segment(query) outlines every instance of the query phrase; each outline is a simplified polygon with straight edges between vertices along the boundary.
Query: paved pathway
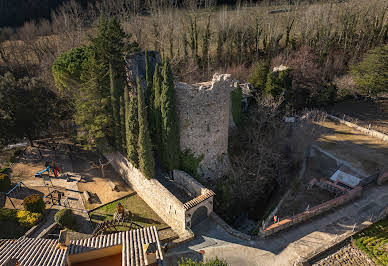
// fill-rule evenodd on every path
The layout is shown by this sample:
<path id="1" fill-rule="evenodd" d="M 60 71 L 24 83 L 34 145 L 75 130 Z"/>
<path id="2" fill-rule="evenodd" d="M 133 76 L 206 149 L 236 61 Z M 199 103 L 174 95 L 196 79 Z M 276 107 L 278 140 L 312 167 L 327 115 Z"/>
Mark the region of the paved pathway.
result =
<path id="1" fill-rule="evenodd" d="M 217 257 L 225 259 L 231 265 L 241 266 L 266 265 L 291 265 L 299 259 L 309 255 L 312 251 L 327 246 L 330 242 L 348 234 L 375 219 L 388 204 L 388 185 L 371 187 L 363 191 L 362 197 L 346 205 L 328 213 L 322 215 L 310 221 L 297 226 L 292 227 L 286 231 L 280 232 L 265 240 L 251 241 L 245 241 L 230 235 L 221 227 L 209 219 L 200 224 L 193 230 L 196 235 L 194 240 L 181 246 L 169 250 L 165 255 L 167 265 L 177 265 L 174 263 L 182 257 L 190 257 L 196 259 Z M 203 256 L 199 253 L 202 249 Z"/>

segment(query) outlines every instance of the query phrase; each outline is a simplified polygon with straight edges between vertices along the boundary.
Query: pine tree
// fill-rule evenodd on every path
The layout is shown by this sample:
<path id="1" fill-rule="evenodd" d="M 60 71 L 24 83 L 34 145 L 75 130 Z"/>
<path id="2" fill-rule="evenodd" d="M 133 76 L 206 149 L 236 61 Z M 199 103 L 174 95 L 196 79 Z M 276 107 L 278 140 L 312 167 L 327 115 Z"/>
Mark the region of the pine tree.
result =
<path id="1" fill-rule="evenodd" d="M 155 164 L 152 152 L 152 145 L 150 136 L 148 128 L 147 114 L 144 100 L 143 91 L 142 93 L 139 77 L 137 80 L 138 88 L 137 86 L 138 104 L 138 116 L 139 128 L 138 143 L 138 147 L 139 167 L 141 172 L 149 179 L 153 178 L 155 174 Z"/>
<path id="2" fill-rule="evenodd" d="M 160 105 L 161 85 L 162 79 L 160 69 L 158 63 L 155 67 L 155 69 L 153 79 L 153 93 L 154 97 L 153 110 L 153 120 L 152 118 L 153 123 L 152 127 L 153 137 L 153 143 L 154 143 L 158 158 L 162 158 L 162 154 L 160 152 L 163 150 L 162 145 L 162 121 Z"/>
<path id="3" fill-rule="evenodd" d="M 175 89 L 173 79 L 173 75 L 168 60 L 164 63 L 162 74 L 163 78 L 161 94 L 160 99 L 160 103 L 162 123 L 162 130 L 163 152 L 163 162 L 167 168 L 167 169 L 171 171 L 179 166 L 179 156 L 180 152 L 179 143 L 179 136 L 178 119 L 176 111 L 175 98 Z"/>
<path id="4" fill-rule="evenodd" d="M 134 167 L 139 168 L 139 163 L 137 150 L 138 142 L 139 127 L 138 118 L 138 102 L 137 95 L 136 91 L 132 90 L 129 92 L 127 86 L 125 89 L 128 92 L 124 93 L 127 98 L 126 102 L 128 103 L 127 108 L 125 125 L 126 123 L 126 135 L 127 153 L 127 157 Z"/>
<path id="5" fill-rule="evenodd" d="M 126 136 L 125 119 L 125 105 L 124 101 L 123 96 L 120 96 L 120 127 L 121 145 L 121 151 L 126 152 Z"/>
<path id="6" fill-rule="evenodd" d="M 110 89 L 111 99 L 112 112 L 114 133 L 115 145 L 117 149 L 121 149 L 122 145 L 121 145 L 120 114 L 120 105 L 118 93 L 118 89 L 117 87 L 115 74 L 113 70 L 112 64 L 109 64 Z"/>
<path id="7" fill-rule="evenodd" d="M 79 89 L 79 97 L 75 97 L 75 107 L 76 111 L 74 117 L 76 123 L 80 128 L 81 133 L 80 138 L 86 140 L 89 147 L 96 146 L 99 142 L 104 140 L 107 135 L 112 134 L 111 129 L 111 114 L 109 106 L 109 100 L 110 96 L 108 91 L 102 86 L 101 69 L 101 65 L 99 65 L 95 59 L 94 53 L 93 52 L 85 67 L 87 69 L 81 76 L 82 83 Z"/>

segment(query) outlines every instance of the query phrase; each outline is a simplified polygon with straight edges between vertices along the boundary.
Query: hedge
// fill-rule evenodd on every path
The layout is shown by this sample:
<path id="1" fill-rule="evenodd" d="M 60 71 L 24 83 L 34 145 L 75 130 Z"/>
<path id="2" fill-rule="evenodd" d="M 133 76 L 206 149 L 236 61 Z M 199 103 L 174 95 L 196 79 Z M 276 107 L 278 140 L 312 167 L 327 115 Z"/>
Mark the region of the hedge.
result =
<path id="1" fill-rule="evenodd" d="M 33 194 L 28 196 L 23 200 L 24 209 L 27 211 L 33 212 L 36 213 L 43 213 L 45 210 L 45 204 L 41 195 L 37 194 Z"/>
<path id="2" fill-rule="evenodd" d="M 43 215 L 39 213 L 33 213 L 28 211 L 12 209 L 0 208 L 0 221 L 13 221 L 17 222 L 21 225 L 29 228 L 35 225 L 41 221 L 43 217 Z"/>
<path id="3" fill-rule="evenodd" d="M 75 222 L 75 218 L 73 213 L 72 210 L 68 209 L 63 209 L 61 210 L 60 210 L 55 214 L 54 219 L 57 223 L 63 227 L 71 228 L 74 226 Z"/>

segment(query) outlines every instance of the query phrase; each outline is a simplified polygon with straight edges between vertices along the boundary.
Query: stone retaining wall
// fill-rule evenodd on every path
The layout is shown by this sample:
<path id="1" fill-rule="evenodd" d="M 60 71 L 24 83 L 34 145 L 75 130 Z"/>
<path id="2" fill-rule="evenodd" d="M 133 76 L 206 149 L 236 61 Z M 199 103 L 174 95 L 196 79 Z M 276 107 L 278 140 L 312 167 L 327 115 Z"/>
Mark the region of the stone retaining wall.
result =
<path id="1" fill-rule="evenodd" d="M 372 129 L 368 129 L 347 121 L 339 118 L 332 115 L 327 114 L 327 117 L 330 119 L 346 125 L 364 133 L 373 137 L 378 138 L 384 141 L 388 142 L 388 135 L 382 133 Z"/>
<path id="2" fill-rule="evenodd" d="M 112 160 L 112 166 L 121 176 L 126 183 L 131 186 L 146 203 L 175 231 L 180 232 L 184 232 L 186 228 L 185 221 L 185 214 L 186 210 L 182 202 L 181 202 L 171 193 L 156 179 L 147 179 L 139 170 L 132 166 L 130 162 L 121 154 L 118 152 L 114 152 L 110 153 L 103 153 L 107 160 Z"/>
<path id="3" fill-rule="evenodd" d="M 206 207 L 208 217 L 213 211 L 213 200 L 214 192 L 206 188 L 185 172 L 177 170 L 173 170 L 174 182 L 195 196 L 194 199 L 184 204 L 179 200 L 170 192 L 156 179 L 148 179 L 125 158 L 120 152 L 103 153 L 107 160 L 110 160 L 113 167 L 121 176 L 126 183 L 131 186 L 144 201 L 178 234 L 187 233 L 187 228 L 191 228 L 192 224 L 192 219 L 198 209 L 202 207 Z"/>
<path id="4" fill-rule="evenodd" d="M 344 204 L 357 197 L 361 195 L 362 191 L 362 187 L 357 187 L 341 196 L 311 208 L 305 212 L 301 213 L 289 218 L 284 219 L 275 224 L 272 225 L 266 228 L 260 228 L 260 233 L 259 233 L 262 238 L 272 235 L 272 234 L 285 229 L 291 226 L 305 221 L 331 209 L 339 206 Z"/>

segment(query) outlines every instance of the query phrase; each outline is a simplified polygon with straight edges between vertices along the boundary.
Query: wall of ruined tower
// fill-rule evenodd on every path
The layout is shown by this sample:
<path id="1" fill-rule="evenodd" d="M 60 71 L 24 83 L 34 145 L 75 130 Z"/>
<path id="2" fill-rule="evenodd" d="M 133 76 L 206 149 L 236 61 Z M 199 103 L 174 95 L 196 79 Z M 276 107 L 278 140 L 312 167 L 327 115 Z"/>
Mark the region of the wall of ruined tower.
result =
<path id="1" fill-rule="evenodd" d="M 229 74 L 215 74 L 211 82 L 190 85 L 185 83 L 176 83 L 176 102 L 179 121 L 180 133 L 180 144 L 181 150 L 189 149 L 197 156 L 203 155 L 204 157 L 199 166 L 198 173 L 202 178 L 211 179 L 222 177 L 228 173 L 229 165 L 229 160 L 227 152 L 228 146 L 228 132 L 229 128 L 231 99 L 230 95 L 233 88 L 233 84 Z"/>

